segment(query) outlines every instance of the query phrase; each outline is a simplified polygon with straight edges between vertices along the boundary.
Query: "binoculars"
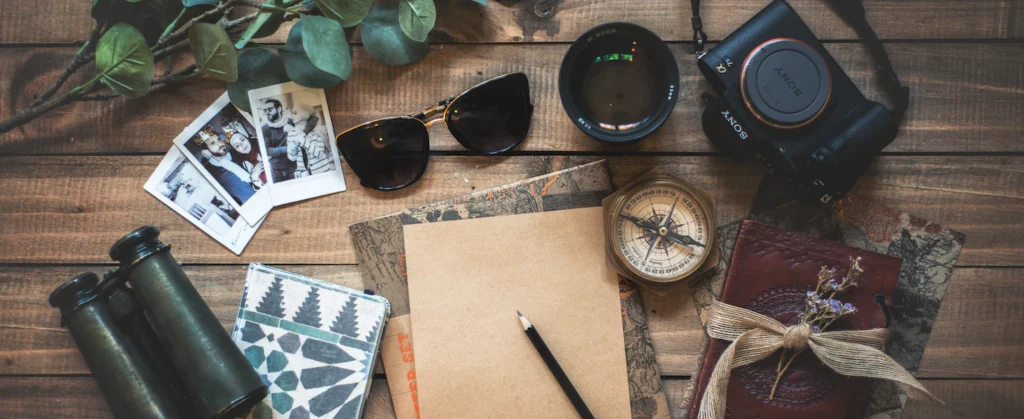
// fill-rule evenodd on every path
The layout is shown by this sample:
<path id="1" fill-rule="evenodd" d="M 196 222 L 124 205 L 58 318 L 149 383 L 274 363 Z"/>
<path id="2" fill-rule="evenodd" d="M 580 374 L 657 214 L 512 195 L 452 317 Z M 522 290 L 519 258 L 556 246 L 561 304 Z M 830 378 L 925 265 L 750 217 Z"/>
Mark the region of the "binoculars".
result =
<path id="1" fill-rule="evenodd" d="M 268 395 L 268 388 L 235 344 L 196 290 L 170 252 L 170 246 L 158 240 L 159 230 L 154 226 L 144 226 L 124 236 L 111 247 L 108 255 L 120 265 L 116 270 L 106 273 L 101 281 L 95 273 L 87 272 L 75 276 L 52 292 L 49 298 L 50 305 L 61 310 L 61 325 L 69 330 L 95 378 L 114 416 L 119 419 L 166 418 L 231 418 L 242 416 Z"/>

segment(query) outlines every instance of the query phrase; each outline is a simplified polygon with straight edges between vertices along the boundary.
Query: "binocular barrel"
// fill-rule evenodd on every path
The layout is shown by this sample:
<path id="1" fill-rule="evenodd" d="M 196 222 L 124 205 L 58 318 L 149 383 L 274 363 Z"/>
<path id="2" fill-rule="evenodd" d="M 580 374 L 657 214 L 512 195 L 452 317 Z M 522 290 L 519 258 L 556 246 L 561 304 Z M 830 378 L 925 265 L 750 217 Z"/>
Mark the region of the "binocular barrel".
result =
<path id="1" fill-rule="evenodd" d="M 159 375 L 140 352 L 131 343 L 131 339 L 118 328 L 108 309 L 106 300 L 99 292 L 97 275 L 91 272 L 86 272 L 73 278 L 54 291 L 50 297 L 50 304 L 62 310 L 62 325 L 67 327 L 92 372 L 106 401 L 117 400 L 117 403 L 108 403 L 114 416 L 118 418 L 160 418 L 172 419 L 182 417 L 177 412 L 176 403 L 168 397 Z"/>
<path id="2" fill-rule="evenodd" d="M 110 256 L 121 266 L 97 286 L 95 274 L 83 274 L 58 288 L 51 296 L 51 305 L 61 308 L 65 325 L 70 330 L 98 381 L 116 418 L 151 418 L 192 417 L 204 419 L 232 418 L 242 415 L 266 397 L 268 389 L 198 293 L 170 252 L 170 246 L 158 241 L 159 230 L 154 226 L 146 226 L 129 233 L 111 247 Z M 138 387 L 143 396 L 154 394 L 149 400 L 130 397 L 121 387 L 130 385 Z M 126 374 L 141 377 L 129 383 L 121 377 Z M 109 360 L 111 353 L 119 354 L 116 362 Z M 149 410 L 138 410 L 137 404 L 147 405 Z"/>

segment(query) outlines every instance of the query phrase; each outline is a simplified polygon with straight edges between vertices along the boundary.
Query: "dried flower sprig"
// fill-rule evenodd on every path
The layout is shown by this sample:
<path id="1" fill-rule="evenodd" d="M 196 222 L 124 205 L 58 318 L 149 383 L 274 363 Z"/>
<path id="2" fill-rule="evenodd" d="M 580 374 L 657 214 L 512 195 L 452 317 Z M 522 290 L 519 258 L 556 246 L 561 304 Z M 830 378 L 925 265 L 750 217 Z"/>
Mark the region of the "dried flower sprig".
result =
<path id="1" fill-rule="evenodd" d="M 808 325 L 812 332 L 816 333 L 824 331 L 837 320 L 845 316 L 851 315 L 857 312 L 857 308 L 853 304 L 840 302 L 836 297 L 849 289 L 857 286 L 861 275 L 864 272 L 860 265 L 861 257 L 851 258 L 851 265 L 845 276 L 840 281 L 836 280 L 837 268 L 822 267 L 818 274 L 817 288 L 813 291 L 807 291 L 805 308 L 799 317 L 800 323 Z M 775 394 L 783 376 L 795 359 L 802 353 L 804 349 L 790 352 L 787 348 L 783 348 L 776 371 L 777 376 L 768 400 L 774 400 Z"/>

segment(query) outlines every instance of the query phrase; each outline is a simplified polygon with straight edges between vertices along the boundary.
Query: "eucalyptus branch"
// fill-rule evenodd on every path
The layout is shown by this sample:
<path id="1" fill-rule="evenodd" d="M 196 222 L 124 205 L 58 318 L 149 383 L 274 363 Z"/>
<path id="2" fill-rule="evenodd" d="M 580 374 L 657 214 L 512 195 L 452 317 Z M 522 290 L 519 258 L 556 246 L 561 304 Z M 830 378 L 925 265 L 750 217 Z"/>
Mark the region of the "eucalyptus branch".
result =
<path id="1" fill-rule="evenodd" d="M 155 86 L 180 80 L 198 74 L 198 68 L 196 64 L 192 64 L 182 69 L 166 75 L 153 79 L 151 85 Z"/>
<path id="2" fill-rule="evenodd" d="M 195 17 L 182 25 L 182 26 L 165 37 L 162 37 L 153 47 L 154 50 L 166 45 L 168 42 L 173 42 L 185 35 L 193 25 L 208 17 L 218 14 L 232 7 L 239 0 L 226 0 L 214 8 Z M 255 14 L 253 14 L 253 18 L 255 18 Z"/>
<path id="3" fill-rule="evenodd" d="M 96 25 L 89 38 L 77 52 L 57 80 L 27 106 L 8 119 L 0 122 L 0 133 L 7 132 L 14 128 L 25 124 L 52 110 L 77 101 L 103 101 L 120 97 L 117 93 L 94 94 L 98 91 L 107 88 L 103 83 L 96 83 L 77 87 L 61 95 L 56 94 L 72 76 L 87 65 L 95 61 L 95 50 L 102 32 L 103 27 Z M 158 62 L 189 46 L 188 40 L 184 39 L 190 27 L 202 20 L 228 10 L 236 4 L 240 4 L 240 0 L 226 0 L 214 8 L 191 19 L 175 29 L 176 23 L 180 21 L 183 15 L 179 15 L 178 19 L 168 27 L 168 31 L 152 46 L 154 61 Z M 151 89 L 199 74 L 194 64 L 181 70 L 153 79 Z M 259 11 L 231 20 L 224 19 L 219 23 L 227 31 L 237 28 L 255 19 Z"/>
<path id="4" fill-rule="evenodd" d="M 71 62 L 65 70 L 52 85 L 29 105 L 30 108 L 38 106 L 53 96 L 64 84 L 70 77 L 82 67 L 94 59 L 91 55 L 87 57 L 86 55 L 90 50 L 94 50 L 101 29 L 97 25 L 94 29 L 88 41 L 86 41 L 73 58 Z"/>
<path id="5" fill-rule="evenodd" d="M 241 31 L 261 15 L 266 16 L 268 12 L 281 13 L 284 21 L 293 21 L 315 9 L 305 10 L 305 0 L 280 0 L 272 2 L 265 0 L 220 0 L 218 4 L 206 11 L 189 18 L 186 10 L 181 11 L 166 28 L 156 28 L 162 32 L 155 42 L 147 46 L 155 65 L 165 60 L 168 65 L 166 73 L 151 78 L 146 95 L 174 82 L 201 74 L 196 63 L 172 72 L 173 55 L 192 46 L 189 33 L 199 22 L 215 19 L 233 43 Z M 126 88 L 123 83 L 110 75 L 110 71 L 125 62 L 127 56 L 115 59 L 113 63 L 105 63 L 103 68 L 98 68 L 84 84 L 70 88 L 65 86 L 85 67 L 96 67 L 97 51 L 106 51 L 110 45 L 101 45 L 100 40 L 115 26 L 110 26 L 111 10 L 107 9 L 107 17 L 100 16 L 89 37 L 74 54 L 68 64 L 52 83 L 48 84 L 45 90 L 7 120 L 0 121 L 0 134 L 30 122 L 48 112 L 70 103 L 103 101 L 121 97 L 106 83 L 114 83 Z M 235 7 L 254 7 L 241 17 L 232 19 L 230 14 Z M 146 48 L 147 43 L 136 38 L 127 54 L 140 53 L 138 48 Z M 136 94 L 145 87 L 145 79 L 140 80 L 136 76 L 133 80 Z M 137 60 L 131 63 L 142 65 Z M 109 76 L 110 80 L 100 80 Z"/>
<path id="6" fill-rule="evenodd" d="M 78 100 L 81 101 L 104 101 L 116 98 L 121 96 L 115 93 L 110 93 L 108 94 L 86 95 L 81 96 Z"/>
<path id="7" fill-rule="evenodd" d="M 164 42 L 187 12 L 189 10 L 186 8 L 182 8 L 182 9 L 178 16 L 169 24 L 165 30 L 161 35 L 157 42 L 157 44 Z"/>
<path id="8" fill-rule="evenodd" d="M 236 0 L 241 4 L 262 10 L 273 11 L 286 12 L 293 11 L 286 7 L 281 7 L 257 1 L 251 0 Z"/>

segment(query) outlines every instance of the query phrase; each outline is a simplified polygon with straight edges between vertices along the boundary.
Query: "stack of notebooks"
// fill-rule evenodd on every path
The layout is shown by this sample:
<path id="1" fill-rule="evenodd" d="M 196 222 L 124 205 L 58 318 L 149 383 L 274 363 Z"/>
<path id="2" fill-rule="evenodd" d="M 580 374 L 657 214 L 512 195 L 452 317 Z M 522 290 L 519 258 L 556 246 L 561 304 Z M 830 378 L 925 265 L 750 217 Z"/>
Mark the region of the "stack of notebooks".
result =
<path id="1" fill-rule="evenodd" d="M 481 222 L 481 228 L 486 225 L 484 218 L 520 214 L 527 218 L 511 217 L 523 222 L 532 222 L 544 225 L 546 217 L 530 218 L 529 214 L 540 215 L 546 212 L 567 210 L 565 216 L 586 217 L 598 215 L 594 224 L 599 227 L 601 200 L 611 192 L 611 183 L 605 163 L 600 161 L 513 184 L 355 224 L 350 227 L 365 285 L 391 302 L 393 311 L 384 339 L 381 356 L 398 419 L 419 418 L 422 407 L 425 413 L 439 412 L 435 406 L 420 405 L 418 390 L 436 392 L 440 379 L 433 374 L 429 377 L 417 374 L 417 337 L 411 332 L 417 324 L 417 312 L 410 309 L 410 275 L 423 271 L 423 262 L 414 255 L 406 254 L 406 245 L 410 238 L 403 227 L 459 220 L 477 219 L 458 223 Z M 647 319 L 637 291 L 632 285 L 612 275 L 610 293 L 619 303 L 610 311 L 614 324 L 621 319 L 621 340 L 617 340 L 624 355 L 625 370 L 621 387 L 628 397 L 623 395 L 624 413 L 633 418 L 668 418 L 668 409 L 647 327 Z M 501 328 L 500 333 L 516 332 L 522 334 L 513 311 L 493 314 L 502 318 L 498 320 L 487 318 L 482 321 L 508 321 L 511 329 Z M 450 376 L 469 375 L 478 366 L 451 359 Z M 562 353 L 562 357 L 585 357 L 591 349 L 581 344 L 572 354 Z M 468 407 L 481 395 L 470 392 L 460 395 Z M 556 320 L 549 319 L 543 323 L 524 309 L 541 331 Z M 510 365 L 534 361 L 524 355 L 524 359 L 507 359 Z M 566 294 L 566 303 L 577 304 L 581 296 Z M 423 398 L 424 404 L 439 400 L 435 393 Z M 444 304 L 418 304 L 414 300 L 412 306 L 438 307 Z M 508 394 L 499 396 L 514 399 L 516 395 L 512 387 Z M 430 342 L 422 343 L 433 348 L 437 342 L 432 334 Z M 537 314 L 549 307 L 540 305 L 534 310 Z M 472 236 L 473 228 L 464 229 L 467 238 Z M 431 314 L 430 321 L 436 324 L 437 314 Z M 439 358 L 437 353 L 431 353 L 431 362 Z M 436 388 L 428 388 L 422 381 L 430 382 Z M 591 265 L 605 266 L 602 259 Z M 594 345 L 615 341 L 606 339 Z M 565 397 L 557 393 L 548 398 Z M 525 336 L 520 336 L 523 343 L 528 344 Z M 480 348 L 502 350 L 508 348 Z M 579 388 L 587 385 L 576 383 Z"/>

